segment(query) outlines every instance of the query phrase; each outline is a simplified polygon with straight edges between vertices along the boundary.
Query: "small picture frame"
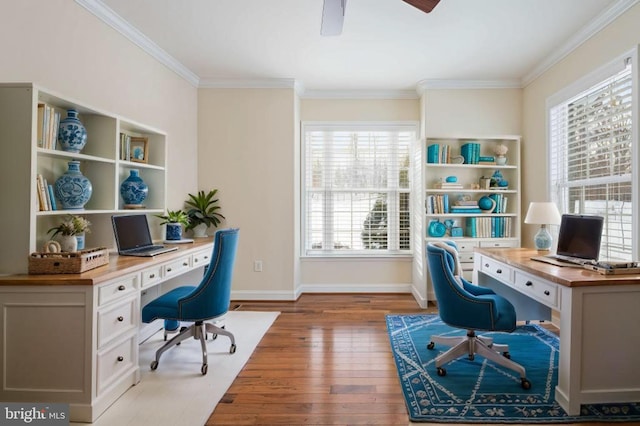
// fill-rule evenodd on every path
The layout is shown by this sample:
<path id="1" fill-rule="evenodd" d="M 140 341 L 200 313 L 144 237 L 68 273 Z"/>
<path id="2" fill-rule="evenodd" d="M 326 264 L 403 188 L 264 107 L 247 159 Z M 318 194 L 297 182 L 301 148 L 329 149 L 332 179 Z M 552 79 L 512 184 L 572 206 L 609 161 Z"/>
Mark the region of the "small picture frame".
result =
<path id="1" fill-rule="evenodd" d="M 148 139 L 145 137 L 131 137 L 130 142 L 130 161 L 134 162 L 143 163 L 148 163 Z"/>

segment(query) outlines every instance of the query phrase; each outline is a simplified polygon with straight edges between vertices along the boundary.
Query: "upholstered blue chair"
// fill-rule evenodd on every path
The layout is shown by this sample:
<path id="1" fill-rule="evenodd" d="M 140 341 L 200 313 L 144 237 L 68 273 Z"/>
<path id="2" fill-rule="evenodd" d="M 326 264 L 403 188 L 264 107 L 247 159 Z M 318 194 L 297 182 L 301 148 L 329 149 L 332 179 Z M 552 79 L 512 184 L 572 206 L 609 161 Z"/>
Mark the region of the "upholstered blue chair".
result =
<path id="1" fill-rule="evenodd" d="M 508 300 L 489 289 L 471 284 L 462 277 L 455 243 L 447 240 L 427 243 L 427 255 L 430 274 L 436 297 L 440 318 L 449 326 L 467 330 L 466 336 L 455 337 L 449 336 L 432 336 L 427 348 L 431 350 L 435 348 L 435 344 L 443 344 L 452 347 L 435 359 L 438 376 L 446 376 L 446 370 L 443 365 L 464 355 L 473 360 L 476 354 L 516 372 L 520 375 L 522 388 L 529 389 L 531 384 L 526 377 L 525 368 L 510 359 L 508 346 L 494 343 L 492 338 L 476 335 L 476 330 L 486 331 L 511 332 L 516 328 L 516 316 L 514 307 Z"/>
<path id="2" fill-rule="evenodd" d="M 229 337 L 231 341 L 230 351 L 232 355 L 236 350 L 235 339 L 233 334 L 224 329 L 206 321 L 218 319 L 225 315 L 229 309 L 232 278 L 239 233 L 238 229 L 219 230 L 215 233 L 213 251 L 210 263 L 200 283 L 196 286 L 182 286 L 174 289 L 153 300 L 142 309 L 142 322 L 149 323 L 158 319 L 165 319 L 165 330 L 171 331 L 176 330 L 180 327 L 180 322 L 192 322 L 193 324 L 183 329 L 156 352 L 155 360 L 151 364 L 151 370 L 157 369 L 161 355 L 167 350 L 190 337 L 200 340 L 202 351 L 202 363 L 201 372 L 204 376 L 208 370 L 206 345 L 207 331 L 215 336 L 222 335 Z"/>

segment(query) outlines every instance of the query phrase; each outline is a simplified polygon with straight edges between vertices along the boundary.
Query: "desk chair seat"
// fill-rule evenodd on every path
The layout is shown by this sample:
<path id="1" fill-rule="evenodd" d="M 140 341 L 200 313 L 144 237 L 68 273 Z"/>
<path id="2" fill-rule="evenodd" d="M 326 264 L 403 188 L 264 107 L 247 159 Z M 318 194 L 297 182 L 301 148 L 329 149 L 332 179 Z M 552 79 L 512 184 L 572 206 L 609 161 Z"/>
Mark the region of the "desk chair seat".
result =
<path id="1" fill-rule="evenodd" d="M 149 323 L 158 319 L 164 319 L 166 341 L 166 333 L 178 330 L 182 322 L 193 322 L 190 326 L 181 328 L 178 334 L 172 338 L 156 351 L 155 359 L 151 364 L 151 370 L 157 369 L 161 355 L 170 348 L 178 345 L 184 340 L 190 337 L 200 340 L 202 353 L 202 363 L 201 372 L 204 376 L 208 371 L 206 341 L 207 333 L 212 333 L 216 337 L 221 334 L 231 339 L 230 354 L 236 353 L 236 347 L 234 335 L 223 328 L 205 321 L 219 320 L 228 312 L 233 270 L 237 248 L 238 234 L 238 229 L 217 230 L 214 239 L 213 252 L 210 263 L 200 283 L 196 286 L 182 286 L 174 289 L 153 300 L 142 309 L 142 322 Z"/>
<path id="2" fill-rule="evenodd" d="M 465 337 L 432 336 L 427 348 L 432 351 L 437 343 L 452 347 L 435 359 L 438 376 L 446 376 L 446 369 L 442 366 L 464 355 L 473 360 L 476 354 L 518 373 L 521 380 L 521 386 L 525 389 L 530 389 L 531 384 L 526 378 L 526 372 L 524 367 L 510 359 L 508 345 L 501 345 L 494 343 L 492 338 L 476 335 L 476 330 L 506 332 L 510 332 L 516 329 L 516 316 L 514 307 L 507 299 L 494 293 L 491 289 L 475 286 L 462 278 L 455 242 L 429 242 L 426 247 L 430 273 L 438 305 L 439 314 L 443 322 L 449 326 L 468 330 Z"/>

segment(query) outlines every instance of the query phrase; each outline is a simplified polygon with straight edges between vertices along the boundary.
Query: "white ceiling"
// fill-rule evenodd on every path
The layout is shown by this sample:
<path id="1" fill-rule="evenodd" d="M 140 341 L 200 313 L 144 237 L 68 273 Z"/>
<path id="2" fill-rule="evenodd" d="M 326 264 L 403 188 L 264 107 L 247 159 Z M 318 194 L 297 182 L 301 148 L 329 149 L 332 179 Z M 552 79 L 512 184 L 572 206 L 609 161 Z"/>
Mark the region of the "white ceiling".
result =
<path id="1" fill-rule="evenodd" d="M 509 86 L 520 86 L 531 81 L 547 66 L 558 60 L 633 4 L 639 0 L 444 0 L 428 15 L 400 0 L 347 0 L 343 34 L 333 37 L 320 37 L 323 0 L 76 0 L 116 28 L 199 87 L 258 85 L 281 81 L 301 84 L 305 91 L 414 91 L 418 84 L 444 82 L 473 82 Z"/>

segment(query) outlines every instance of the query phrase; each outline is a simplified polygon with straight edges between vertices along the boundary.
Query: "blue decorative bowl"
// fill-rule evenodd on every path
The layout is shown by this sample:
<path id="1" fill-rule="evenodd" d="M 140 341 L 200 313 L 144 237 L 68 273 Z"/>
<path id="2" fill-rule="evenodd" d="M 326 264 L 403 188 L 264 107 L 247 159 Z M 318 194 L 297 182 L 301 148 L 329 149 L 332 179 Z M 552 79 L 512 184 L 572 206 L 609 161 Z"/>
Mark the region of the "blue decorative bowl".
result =
<path id="1" fill-rule="evenodd" d="M 457 177 L 455 176 L 449 176 L 444 180 L 449 183 L 453 183 L 457 182 Z"/>

